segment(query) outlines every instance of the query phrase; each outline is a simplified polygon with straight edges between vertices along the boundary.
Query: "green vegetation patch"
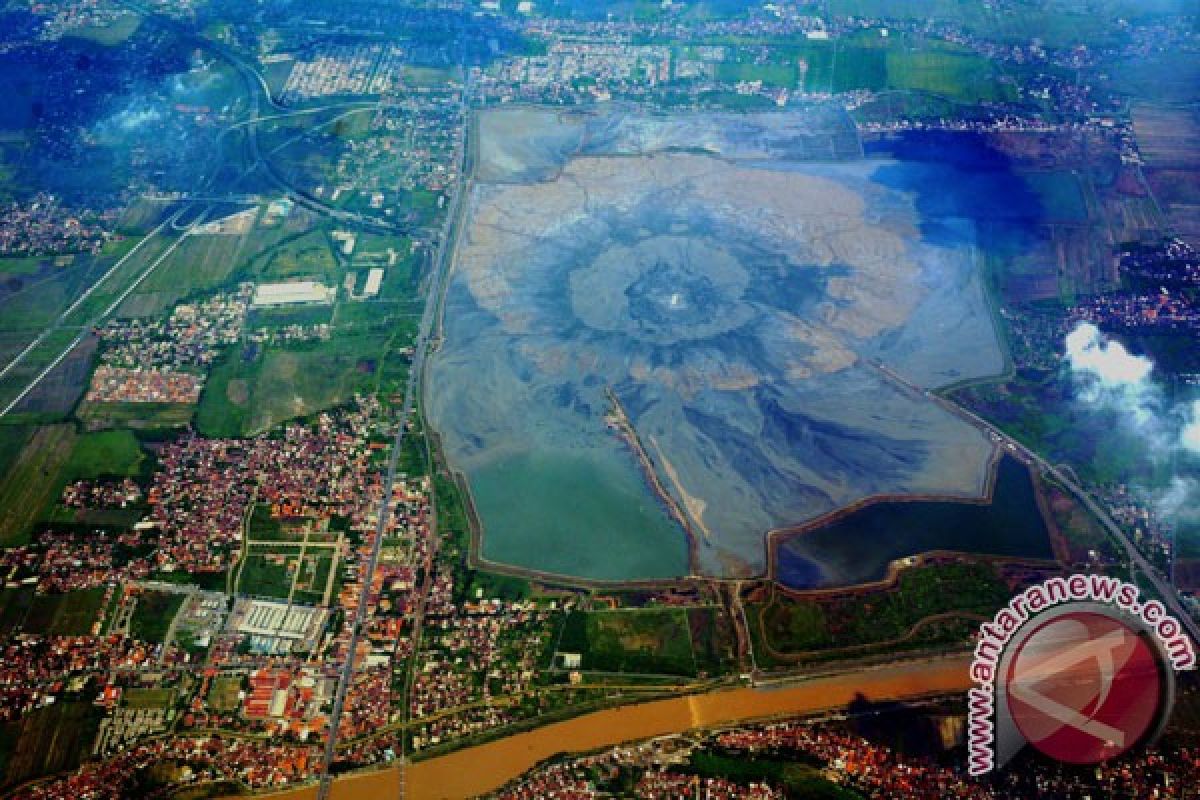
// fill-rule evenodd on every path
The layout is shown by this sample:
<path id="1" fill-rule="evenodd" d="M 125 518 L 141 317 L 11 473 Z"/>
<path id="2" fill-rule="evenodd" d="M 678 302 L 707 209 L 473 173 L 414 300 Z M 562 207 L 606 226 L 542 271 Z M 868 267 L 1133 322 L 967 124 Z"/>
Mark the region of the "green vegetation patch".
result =
<path id="1" fill-rule="evenodd" d="M 1011 594 L 1006 584 L 989 564 L 939 564 L 903 570 L 894 588 L 879 591 L 818 596 L 808 599 L 796 599 L 779 593 L 765 605 L 754 607 L 762 635 L 769 649 L 781 654 L 789 654 L 911 640 L 920 643 L 929 643 L 957 628 L 933 625 L 928 629 L 932 636 L 919 636 L 915 626 L 939 615 L 981 617 L 989 615 L 1005 603 Z M 752 630 L 757 620 L 751 619 Z"/>
<path id="2" fill-rule="evenodd" d="M 287 550 L 277 553 L 255 549 L 245 557 L 240 573 L 237 590 L 243 594 L 278 599 L 286 599 L 291 588 L 295 563 L 295 556 L 298 552 L 298 548 L 288 548 Z"/>
<path id="3" fill-rule="evenodd" d="M 582 657 L 581 669 L 589 671 L 683 675 L 696 675 L 696 667 L 686 613 L 682 608 L 580 612 L 572 612 L 566 619 L 558 647 L 560 653 L 579 653 Z"/>
<path id="4" fill-rule="evenodd" d="M 203 435 L 217 437 L 252 435 L 267 430 L 288 420 L 305 416 L 349 402 L 355 394 L 400 390 L 406 375 L 407 360 L 400 356 L 399 349 L 410 342 L 409 336 L 365 334 L 336 336 L 328 341 L 317 341 L 289 347 L 271 347 L 261 354 L 231 353 L 213 369 L 197 410 L 196 427 Z M 391 369 L 393 363 L 402 369 L 398 373 Z"/>
<path id="5" fill-rule="evenodd" d="M 797 761 L 751 757 L 701 751 L 693 753 L 686 768 L 688 772 L 704 777 L 720 778 L 744 785 L 757 782 L 765 782 L 783 789 L 787 797 L 808 800 L 862 800 L 860 794 L 835 784 L 824 777 L 816 765 Z"/>
<path id="6" fill-rule="evenodd" d="M 795 63 L 765 63 L 761 64 L 750 62 L 721 62 L 717 68 L 717 75 L 719 80 L 730 82 L 743 81 L 747 82 L 760 81 L 767 86 L 793 88 L 797 85 L 797 71 Z"/>
<path id="7" fill-rule="evenodd" d="M 56 500 L 62 470 L 74 447 L 76 436 L 73 424 L 40 426 L 31 435 L 0 481 L 0 546 L 12 546 L 26 541 L 34 523 Z"/>
<path id="8" fill-rule="evenodd" d="M 887 56 L 887 72 L 889 88 L 927 92 L 972 104 L 980 102 L 1012 99 L 1015 90 L 997 83 L 994 65 L 985 58 L 974 54 L 922 50 L 891 50 Z"/>
<path id="9" fill-rule="evenodd" d="M 710 676 L 721 674 L 735 669 L 737 665 L 736 648 L 736 634 L 728 614 L 717 606 L 688 608 L 686 612 L 697 669 L 704 675 Z"/>
<path id="10" fill-rule="evenodd" d="M 30 713 L 20 721 L 0 727 L 0 754 L 7 753 L 4 765 L 3 786 L 13 786 L 39 777 L 75 769 L 89 753 L 103 712 L 90 701 L 61 701 Z"/>
<path id="11" fill-rule="evenodd" d="M 136 436 L 129 430 L 123 429 L 83 434 L 76 439 L 74 448 L 64 470 L 66 481 L 97 478 L 103 476 L 135 476 L 139 474 L 146 456 Z"/>
<path id="12" fill-rule="evenodd" d="M 90 634 L 100 612 L 105 591 L 102 586 L 90 589 L 54 594 L 35 595 L 29 609 L 23 628 L 27 631 L 52 636 L 68 636 Z"/>
<path id="13" fill-rule="evenodd" d="M 324 231 L 316 230 L 280 243 L 254 265 L 255 279 L 263 281 L 283 281 L 305 279 L 323 280 L 328 286 L 338 283 L 341 272 L 330 245 L 330 240 Z"/>
<path id="14" fill-rule="evenodd" d="M 23 624 L 34 597 L 33 589 L 28 587 L 0 590 L 0 639 L 3 639 L 16 632 Z"/>
<path id="15" fill-rule="evenodd" d="M 1081 222 L 1087 219 L 1087 209 L 1078 177 L 1072 172 L 1051 172 L 1047 173 L 1031 173 L 1024 176 L 1025 181 L 1039 198 L 1046 220 L 1056 222 Z"/>
<path id="16" fill-rule="evenodd" d="M 185 597 L 182 593 L 148 590 L 138 596 L 135 607 L 130 619 L 130 636 L 139 640 L 154 643 L 164 642 L 171 623 L 181 607 Z"/>
<path id="17" fill-rule="evenodd" d="M 2 424 L 0 428 L 0 476 L 4 476 L 16 461 L 35 429 L 31 426 L 20 424 Z"/>
<path id="18" fill-rule="evenodd" d="M 134 709 L 166 709 L 173 705 L 176 693 L 174 689 L 166 688 L 129 688 L 123 692 L 121 702 L 123 706 Z"/>
<path id="19" fill-rule="evenodd" d="M 190 423 L 196 407 L 190 404 L 166 403 L 84 403 L 76 414 L 88 431 L 96 431 L 118 428 L 127 428 L 140 431 L 161 431 L 184 427 Z"/>
<path id="20" fill-rule="evenodd" d="M 218 713 L 235 711 L 239 706 L 239 695 L 242 685 L 242 680 L 241 676 L 222 675 L 213 679 L 209 689 L 207 701 L 210 708 Z"/>
<path id="21" fill-rule="evenodd" d="M 330 323 L 333 312 L 333 306 L 302 306 L 256 309 L 250 312 L 247 319 L 247 326 L 254 329 L 263 328 L 274 328 L 292 325 L 301 325 L 305 326 Z"/>
<path id="22" fill-rule="evenodd" d="M 6 257 L 0 258 L 0 275 L 33 275 L 40 271 L 50 260 L 39 256 L 29 257 Z"/>

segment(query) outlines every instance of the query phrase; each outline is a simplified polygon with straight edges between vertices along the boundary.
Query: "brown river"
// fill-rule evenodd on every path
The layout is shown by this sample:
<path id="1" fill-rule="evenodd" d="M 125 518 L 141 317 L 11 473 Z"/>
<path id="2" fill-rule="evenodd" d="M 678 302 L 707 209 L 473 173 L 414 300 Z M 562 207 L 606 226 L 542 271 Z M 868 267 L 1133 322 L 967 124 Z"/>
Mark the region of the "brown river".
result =
<path id="1" fill-rule="evenodd" d="M 626 742 L 699 728 L 786 714 L 803 715 L 844 707 L 860 693 L 872 700 L 912 698 L 928 694 L 962 691 L 969 687 L 968 658 L 964 656 L 881 667 L 848 674 L 820 677 L 778 687 L 721 689 L 693 696 L 666 699 L 591 713 L 491 742 L 411 764 L 406 771 L 405 800 L 433 800 L 467 798 L 497 789 L 541 761 L 559 753 L 592 751 Z M 395 767 L 345 776 L 334 783 L 331 800 L 389 800 L 400 797 L 399 772 Z M 268 795 L 269 800 L 316 800 L 316 786 Z"/>

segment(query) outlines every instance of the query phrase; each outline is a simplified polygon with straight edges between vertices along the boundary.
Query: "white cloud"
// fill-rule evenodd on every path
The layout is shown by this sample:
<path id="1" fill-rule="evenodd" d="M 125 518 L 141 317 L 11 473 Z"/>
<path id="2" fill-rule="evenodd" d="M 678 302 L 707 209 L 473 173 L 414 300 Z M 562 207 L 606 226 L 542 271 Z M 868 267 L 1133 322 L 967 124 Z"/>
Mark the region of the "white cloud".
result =
<path id="1" fill-rule="evenodd" d="M 1065 343 L 1067 362 L 1079 380 L 1080 398 L 1087 405 L 1123 412 L 1134 426 L 1147 436 L 1161 439 L 1163 433 L 1160 416 L 1161 396 L 1151 377 L 1154 367 L 1152 359 L 1130 353 L 1120 342 L 1106 337 L 1094 324 L 1084 322 L 1080 324 L 1067 335 Z M 1155 441 L 1156 446 L 1162 447 L 1167 442 Z"/>
<path id="2" fill-rule="evenodd" d="M 1096 326 L 1090 323 L 1082 323 L 1066 336 L 1066 351 L 1068 360 L 1073 369 L 1091 374 L 1109 387 L 1140 386 L 1148 379 L 1153 369 L 1153 363 L 1149 358 L 1130 354 L 1120 342 L 1106 339 Z"/>

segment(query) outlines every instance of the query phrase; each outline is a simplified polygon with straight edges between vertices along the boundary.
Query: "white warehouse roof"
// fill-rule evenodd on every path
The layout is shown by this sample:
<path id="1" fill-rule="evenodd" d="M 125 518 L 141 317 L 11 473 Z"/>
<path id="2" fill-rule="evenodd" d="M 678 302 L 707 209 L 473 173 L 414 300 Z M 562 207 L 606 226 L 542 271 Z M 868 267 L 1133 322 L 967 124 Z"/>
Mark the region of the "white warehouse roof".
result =
<path id="1" fill-rule="evenodd" d="M 256 287 L 252 303 L 255 307 L 311 303 L 326 304 L 333 302 L 336 291 L 316 281 L 294 281 L 285 283 L 261 284 Z"/>

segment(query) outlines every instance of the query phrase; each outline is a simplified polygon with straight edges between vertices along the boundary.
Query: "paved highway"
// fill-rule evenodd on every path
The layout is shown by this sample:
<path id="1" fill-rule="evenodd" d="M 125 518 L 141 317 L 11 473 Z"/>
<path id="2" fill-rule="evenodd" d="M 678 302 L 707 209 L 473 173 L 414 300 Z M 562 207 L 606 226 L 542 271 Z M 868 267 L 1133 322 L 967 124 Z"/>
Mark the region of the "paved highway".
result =
<path id="1" fill-rule="evenodd" d="M 336 757 L 339 721 L 344 708 L 345 696 L 353 680 L 356 649 L 367 614 L 373 576 L 376 570 L 386 527 L 390 517 L 397 466 L 417 394 L 423 385 L 424 369 L 430 349 L 430 342 L 453 252 L 453 243 L 463 198 L 467 192 L 465 155 L 468 143 L 464 143 L 459 182 L 451 202 L 440 236 L 406 385 L 397 432 L 393 442 L 373 546 L 363 577 L 363 585 L 352 629 L 347 657 L 339 679 L 330 719 L 330 732 L 327 739 L 318 794 L 319 800 L 327 800 L 332 783 L 330 768 Z M 413 618 L 412 640 L 418 643 L 423 619 L 424 596 L 421 592 Z M 427 584 L 432 578 L 428 563 L 425 570 Z M 436 507 L 429 522 L 436 527 Z"/>

